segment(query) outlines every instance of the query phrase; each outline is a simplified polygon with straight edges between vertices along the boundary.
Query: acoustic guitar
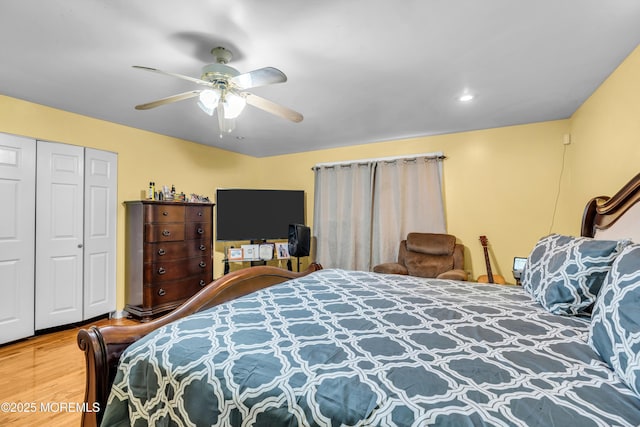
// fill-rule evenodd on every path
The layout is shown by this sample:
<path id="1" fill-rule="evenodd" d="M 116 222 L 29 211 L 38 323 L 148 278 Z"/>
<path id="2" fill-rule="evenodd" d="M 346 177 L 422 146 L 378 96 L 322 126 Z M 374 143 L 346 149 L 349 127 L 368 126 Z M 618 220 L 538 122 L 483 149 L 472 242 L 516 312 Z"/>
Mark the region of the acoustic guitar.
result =
<path id="1" fill-rule="evenodd" d="M 489 255 L 488 250 L 488 241 L 487 237 L 483 235 L 484 236 L 480 236 L 480 241 L 483 247 L 486 266 L 487 274 L 478 277 L 477 282 L 482 283 L 487 283 L 506 284 L 505 278 L 500 275 L 495 275 L 492 273 Z"/>

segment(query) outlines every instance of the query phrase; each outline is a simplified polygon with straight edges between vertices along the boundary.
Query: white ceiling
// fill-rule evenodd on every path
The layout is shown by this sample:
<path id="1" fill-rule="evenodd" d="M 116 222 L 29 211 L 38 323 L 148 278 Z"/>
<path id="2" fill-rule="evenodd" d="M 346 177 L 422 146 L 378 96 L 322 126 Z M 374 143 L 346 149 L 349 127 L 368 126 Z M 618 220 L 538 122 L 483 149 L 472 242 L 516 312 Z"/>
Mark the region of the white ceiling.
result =
<path id="1" fill-rule="evenodd" d="M 190 0 L 16 0 L 0 2 L 0 93 L 52 107 L 258 157 L 412 137 L 568 118 L 640 42 L 640 2 L 635 0 L 284 0 Z M 132 68 L 141 65 L 199 78 L 202 66 L 213 61 L 210 51 L 215 46 L 224 46 L 235 54 L 230 65 L 242 72 L 273 65 L 289 76 L 286 83 L 257 88 L 251 92 L 303 113 L 304 121 L 296 124 L 248 106 L 238 121 L 234 133 L 220 138 L 215 117 L 205 115 L 191 99 L 145 111 L 134 110 L 135 105 L 200 87 L 183 80 Z M 466 90 L 476 95 L 474 102 L 463 105 L 455 99 Z"/>

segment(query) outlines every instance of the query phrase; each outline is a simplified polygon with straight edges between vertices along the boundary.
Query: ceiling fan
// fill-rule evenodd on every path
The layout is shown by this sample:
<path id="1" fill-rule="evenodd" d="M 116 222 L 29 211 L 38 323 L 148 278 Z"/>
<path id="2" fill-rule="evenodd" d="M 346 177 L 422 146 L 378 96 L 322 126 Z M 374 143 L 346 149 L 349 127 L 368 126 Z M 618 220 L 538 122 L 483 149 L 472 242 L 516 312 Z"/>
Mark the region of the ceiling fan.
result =
<path id="1" fill-rule="evenodd" d="M 262 86 L 284 82 L 288 79 L 284 73 L 274 67 L 266 67 L 245 73 L 241 73 L 237 70 L 227 65 L 232 56 L 230 51 L 222 47 L 216 47 L 210 51 L 217 62 L 203 66 L 201 78 L 196 78 L 142 66 L 132 66 L 135 68 L 154 72 L 183 79 L 207 87 L 203 89 L 189 91 L 135 106 L 136 110 L 146 110 L 167 104 L 192 98 L 199 97 L 197 104 L 205 113 L 212 116 L 217 109 L 218 124 L 220 132 L 231 132 L 235 126 L 235 120 L 248 104 L 280 117 L 296 122 L 304 120 L 302 114 L 244 90 Z"/>

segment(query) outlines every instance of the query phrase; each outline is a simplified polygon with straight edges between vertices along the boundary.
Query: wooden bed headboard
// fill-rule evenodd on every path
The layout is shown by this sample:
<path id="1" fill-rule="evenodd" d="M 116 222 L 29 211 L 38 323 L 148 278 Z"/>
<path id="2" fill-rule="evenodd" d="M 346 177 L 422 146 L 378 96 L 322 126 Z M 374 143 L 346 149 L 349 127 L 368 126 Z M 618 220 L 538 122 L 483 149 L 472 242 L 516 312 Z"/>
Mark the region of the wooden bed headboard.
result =
<path id="1" fill-rule="evenodd" d="M 588 202 L 583 213 L 581 232 L 582 236 L 600 239 L 615 240 L 629 238 L 634 242 L 640 243 L 640 209 L 640 187 L 640 174 L 638 174 L 616 193 L 612 197 L 604 196 L 595 197 Z"/>

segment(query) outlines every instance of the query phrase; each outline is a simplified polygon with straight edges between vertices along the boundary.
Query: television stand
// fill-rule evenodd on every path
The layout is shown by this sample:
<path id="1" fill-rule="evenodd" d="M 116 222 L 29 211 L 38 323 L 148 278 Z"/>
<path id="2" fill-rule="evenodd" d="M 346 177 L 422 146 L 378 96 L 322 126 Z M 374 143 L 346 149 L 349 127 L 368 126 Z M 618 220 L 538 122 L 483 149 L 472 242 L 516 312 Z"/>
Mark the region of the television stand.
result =
<path id="1" fill-rule="evenodd" d="M 270 258 L 261 258 L 259 253 L 251 253 L 255 257 L 247 258 L 234 258 L 232 253 L 230 256 L 230 250 L 237 249 L 232 246 L 230 247 L 225 247 L 224 250 L 226 256 L 222 261 L 224 264 L 224 275 L 228 274 L 230 271 L 230 263 L 250 263 L 250 267 L 257 266 L 267 266 L 269 261 L 277 260 L 280 263 L 283 259 L 275 257 L 273 251 Z M 276 247 L 274 243 L 268 243 L 267 240 L 261 239 L 257 240 L 250 240 L 250 244 L 259 246 L 264 245 L 270 245 L 272 249 Z M 244 251 L 240 253 L 244 256 Z M 289 264 L 289 269 L 291 272 L 291 268 Z"/>

